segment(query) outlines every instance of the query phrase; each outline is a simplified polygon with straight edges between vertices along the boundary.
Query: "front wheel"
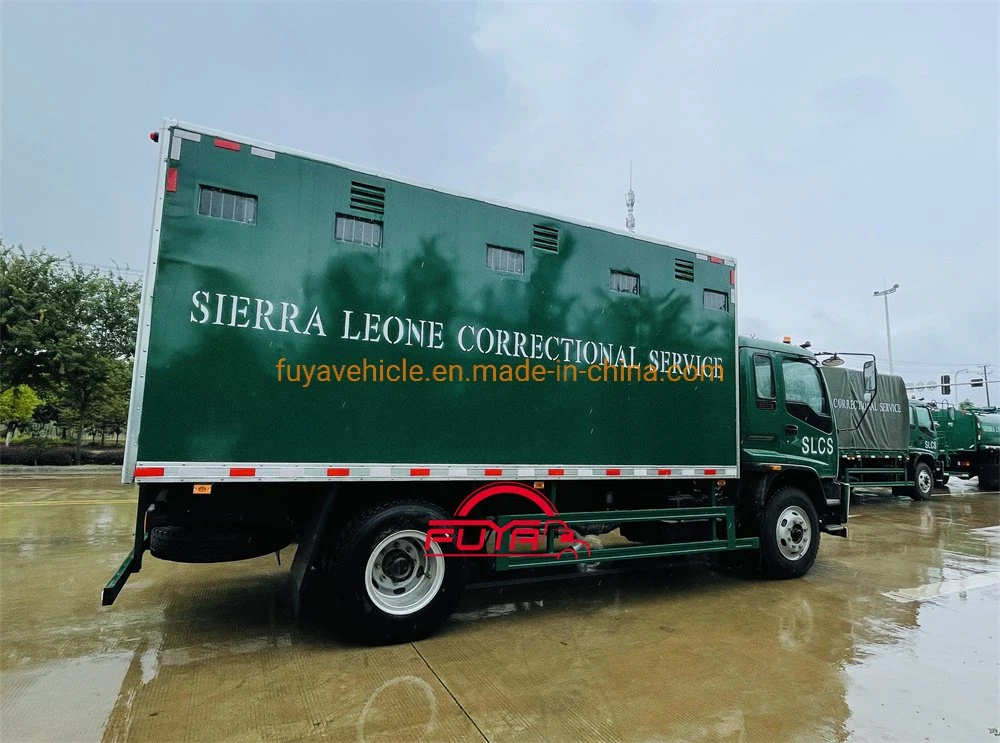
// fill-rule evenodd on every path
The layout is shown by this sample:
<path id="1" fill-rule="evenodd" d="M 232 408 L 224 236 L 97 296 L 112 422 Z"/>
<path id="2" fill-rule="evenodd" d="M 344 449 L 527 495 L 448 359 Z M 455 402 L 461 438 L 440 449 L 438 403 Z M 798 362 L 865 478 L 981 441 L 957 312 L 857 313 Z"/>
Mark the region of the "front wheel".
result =
<path id="1" fill-rule="evenodd" d="M 922 462 L 917 464 L 914 471 L 913 486 L 910 495 L 912 499 L 917 501 L 930 500 L 933 494 L 934 480 L 933 472 L 930 466 Z"/>
<path id="2" fill-rule="evenodd" d="M 761 513 L 759 534 L 760 544 L 761 572 L 766 578 L 781 579 L 800 577 L 808 572 L 815 560 L 818 550 L 820 538 L 819 523 L 815 508 L 808 496 L 801 489 L 794 487 L 785 487 L 774 493 Z"/>
<path id="3" fill-rule="evenodd" d="M 379 505 L 360 513 L 333 536 L 323 560 L 325 579 L 333 599 L 333 623 L 351 637 L 365 643 L 388 644 L 411 641 L 428 636 L 447 619 L 460 597 L 467 575 L 465 559 L 443 552 L 438 544 L 433 542 L 427 547 L 428 521 L 450 519 L 449 514 L 433 504 L 416 501 L 397 501 Z"/>

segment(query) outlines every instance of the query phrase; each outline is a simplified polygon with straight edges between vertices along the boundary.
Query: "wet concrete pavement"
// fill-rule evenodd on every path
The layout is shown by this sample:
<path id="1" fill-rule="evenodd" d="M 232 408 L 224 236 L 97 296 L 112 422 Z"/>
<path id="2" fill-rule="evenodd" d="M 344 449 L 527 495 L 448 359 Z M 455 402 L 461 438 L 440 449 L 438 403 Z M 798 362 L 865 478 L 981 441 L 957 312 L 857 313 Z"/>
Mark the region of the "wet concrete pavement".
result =
<path id="1" fill-rule="evenodd" d="M 0 741 L 414 741 L 964 741 L 991 740 L 1000 724 L 1000 497 L 960 483 L 925 504 L 886 495 L 862 495 L 852 507 L 850 540 L 823 538 L 817 563 L 803 580 L 759 582 L 713 572 L 700 565 L 468 591 L 452 620 L 433 639 L 389 648 L 359 648 L 339 643 L 316 625 L 293 620 L 287 566 L 278 567 L 273 557 L 224 565 L 176 565 L 149 558 L 112 607 L 99 608 L 99 592 L 130 547 L 135 493 L 104 476 L 4 477 L 0 497 Z"/>

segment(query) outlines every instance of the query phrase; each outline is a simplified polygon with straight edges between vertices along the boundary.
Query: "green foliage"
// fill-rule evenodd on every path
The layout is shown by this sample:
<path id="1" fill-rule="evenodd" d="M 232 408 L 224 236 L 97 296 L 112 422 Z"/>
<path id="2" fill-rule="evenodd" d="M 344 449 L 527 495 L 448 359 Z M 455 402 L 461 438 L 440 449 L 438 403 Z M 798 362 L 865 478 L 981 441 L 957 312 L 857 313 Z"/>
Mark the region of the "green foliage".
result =
<path id="1" fill-rule="evenodd" d="M 0 422 L 9 424 L 25 423 L 30 421 L 36 408 L 41 404 L 41 400 L 32 388 L 25 384 L 21 384 L 14 387 L 8 388 L 0 392 Z"/>
<path id="2" fill-rule="evenodd" d="M 59 412 L 59 423 L 76 427 L 78 455 L 85 426 L 114 432 L 123 428 L 127 409 L 131 363 L 137 326 L 140 284 L 113 273 L 85 268 L 42 251 L 27 251 L 21 246 L 9 247 L 0 240 L 0 353 L 5 361 L 0 369 L 0 389 L 29 385 L 47 402 Z"/>

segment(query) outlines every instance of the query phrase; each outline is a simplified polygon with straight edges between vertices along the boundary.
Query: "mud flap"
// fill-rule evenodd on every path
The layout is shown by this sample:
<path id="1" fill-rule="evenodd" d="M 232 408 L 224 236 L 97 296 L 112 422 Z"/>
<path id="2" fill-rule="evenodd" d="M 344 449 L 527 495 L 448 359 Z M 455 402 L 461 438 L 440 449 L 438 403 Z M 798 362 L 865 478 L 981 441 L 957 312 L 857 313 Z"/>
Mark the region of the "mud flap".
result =
<path id="1" fill-rule="evenodd" d="M 310 574 L 314 569 L 315 560 L 322 543 L 322 538 L 332 514 L 335 498 L 335 493 L 324 496 L 315 511 L 298 543 L 290 571 L 292 576 L 293 608 L 295 619 L 299 619 L 302 612 L 303 594 L 308 588 L 308 581 Z"/>

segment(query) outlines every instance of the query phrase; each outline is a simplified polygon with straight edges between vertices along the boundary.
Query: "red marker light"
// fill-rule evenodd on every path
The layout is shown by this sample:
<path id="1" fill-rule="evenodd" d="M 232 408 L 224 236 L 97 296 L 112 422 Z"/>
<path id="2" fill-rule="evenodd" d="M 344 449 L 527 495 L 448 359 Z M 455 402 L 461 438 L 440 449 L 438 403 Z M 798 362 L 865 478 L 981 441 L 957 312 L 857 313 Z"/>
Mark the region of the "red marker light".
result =
<path id="1" fill-rule="evenodd" d="M 156 131 L 154 131 L 149 133 L 149 137 L 151 141 L 155 142 L 159 142 L 159 133 Z"/>
<path id="2" fill-rule="evenodd" d="M 709 258 L 710 262 L 717 264 L 721 264 L 724 262 L 722 258 L 714 256 L 710 256 Z"/>

